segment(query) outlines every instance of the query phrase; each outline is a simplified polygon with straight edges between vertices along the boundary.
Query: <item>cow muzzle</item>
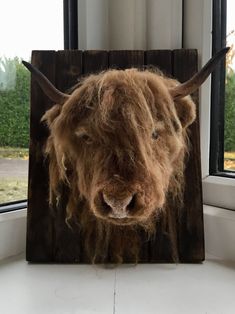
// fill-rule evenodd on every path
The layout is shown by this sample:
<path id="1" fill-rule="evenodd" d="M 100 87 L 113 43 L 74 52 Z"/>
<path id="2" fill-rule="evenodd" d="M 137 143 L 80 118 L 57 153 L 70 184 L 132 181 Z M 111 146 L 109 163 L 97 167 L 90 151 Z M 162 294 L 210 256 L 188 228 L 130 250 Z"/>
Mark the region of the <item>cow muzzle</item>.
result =
<path id="1" fill-rule="evenodd" d="M 125 198 L 119 199 L 113 197 L 104 193 L 102 193 L 102 197 L 103 203 L 107 211 L 107 216 L 110 218 L 117 219 L 121 219 L 128 218 L 129 215 L 135 204 L 135 194 L 126 196 Z"/>
<path id="2" fill-rule="evenodd" d="M 101 190 L 96 194 L 92 208 L 95 216 L 104 220 L 106 220 L 112 223 L 120 225 L 132 224 L 142 211 L 144 206 L 140 206 L 139 201 L 139 193 L 133 189 L 132 191 L 128 191 L 123 189 L 119 190 L 106 188 Z"/>

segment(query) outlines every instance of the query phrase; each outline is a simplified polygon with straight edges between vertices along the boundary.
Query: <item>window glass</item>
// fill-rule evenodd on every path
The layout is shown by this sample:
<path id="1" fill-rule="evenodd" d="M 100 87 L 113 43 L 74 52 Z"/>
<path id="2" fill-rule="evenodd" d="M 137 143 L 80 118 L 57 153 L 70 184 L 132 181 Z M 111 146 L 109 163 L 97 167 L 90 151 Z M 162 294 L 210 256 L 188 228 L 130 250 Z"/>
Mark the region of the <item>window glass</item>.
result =
<path id="1" fill-rule="evenodd" d="M 226 73 L 225 96 L 225 114 L 224 137 L 224 170 L 235 171 L 235 21 L 234 16 L 235 8 L 235 4 L 234 0 L 227 0 L 227 27 L 226 34 L 227 46 L 230 46 L 231 48 L 227 56 L 226 65 Z"/>
<path id="2" fill-rule="evenodd" d="M 0 6 L 1 17 L 0 20 L 0 36 L 1 40 L 0 53 L 0 204 L 27 199 L 27 193 L 28 162 L 29 130 L 29 118 L 30 80 L 30 76 L 28 72 L 21 63 L 22 59 L 30 62 L 31 50 L 54 50 L 63 49 L 63 0 L 42 0 L 38 1 L 26 0 L 13 0 L 11 1 L 1 1 Z"/>

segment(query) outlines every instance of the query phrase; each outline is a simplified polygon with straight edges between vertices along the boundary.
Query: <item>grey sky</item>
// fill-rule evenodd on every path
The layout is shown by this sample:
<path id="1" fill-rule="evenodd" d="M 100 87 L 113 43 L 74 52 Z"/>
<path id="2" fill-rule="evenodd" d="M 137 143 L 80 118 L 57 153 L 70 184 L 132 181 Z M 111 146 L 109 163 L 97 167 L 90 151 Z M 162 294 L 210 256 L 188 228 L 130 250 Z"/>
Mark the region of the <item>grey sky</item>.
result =
<path id="1" fill-rule="evenodd" d="M 54 50 L 63 49 L 63 0 L 57 0 L 0 0 L 0 35 L 1 41 L 0 56 L 12 57 L 17 56 L 30 60 L 31 49 L 38 50 L 50 49 Z"/>
<path id="2" fill-rule="evenodd" d="M 0 56 L 4 55 L 7 57 L 11 57 L 18 56 L 28 60 L 30 59 L 31 49 L 38 50 L 50 49 L 55 50 L 63 49 L 63 0 L 15 0 L 0 0 L 0 35 L 1 41 Z M 235 28 L 235 0 L 227 0 L 228 9 L 227 22 L 227 33 L 228 33 Z M 228 46 L 235 42 L 235 34 L 228 37 Z"/>

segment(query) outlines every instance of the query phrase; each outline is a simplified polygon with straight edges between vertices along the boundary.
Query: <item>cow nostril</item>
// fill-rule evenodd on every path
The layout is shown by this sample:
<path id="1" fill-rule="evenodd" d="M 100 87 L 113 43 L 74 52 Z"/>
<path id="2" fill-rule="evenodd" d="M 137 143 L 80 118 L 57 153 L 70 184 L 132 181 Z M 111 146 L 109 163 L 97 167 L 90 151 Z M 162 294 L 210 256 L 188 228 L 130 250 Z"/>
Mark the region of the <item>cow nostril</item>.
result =
<path id="1" fill-rule="evenodd" d="M 136 194 L 134 194 L 130 202 L 127 206 L 127 210 L 131 210 L 130 211 L 134 209 L 136 205 Z"/>
<path id="2" fill-rule="evenodd" d="M 107 203 L 104 197 L 103 192 L 101 195 L 102 206 L 106 213 L 108 213 L 112 211 L 112 207 Z"/>
<path id="3" fill-rule="evenodd" d="M 121 199 L 107 196 L 104 192 L 102 196 L 103 201 L 106 205 L 107 206 L 113 210 L 118 210 L 116 209 L 122 210 L 127 208 L 128 206 L 132 201 L 133 196 L 131 195 L 125 198 Z"/>

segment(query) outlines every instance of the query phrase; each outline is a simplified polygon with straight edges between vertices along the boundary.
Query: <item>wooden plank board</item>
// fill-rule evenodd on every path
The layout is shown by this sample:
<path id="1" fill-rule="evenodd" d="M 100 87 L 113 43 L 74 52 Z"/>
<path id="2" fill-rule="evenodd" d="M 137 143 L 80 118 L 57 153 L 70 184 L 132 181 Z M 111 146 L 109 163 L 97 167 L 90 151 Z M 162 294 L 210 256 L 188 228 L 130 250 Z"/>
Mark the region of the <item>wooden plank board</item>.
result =
<path id="1" fill-rule="evenodd" d="M 43 93 L 37 82 L 33 80 L 31 82 L 31 104 L 30 123 L 29 172 L 28 195 L 27 235 L 26 257 L 27 261 L 38 262 L 44 262 L 53 261 L 53 242 L 54 230 L 48 202 L 48 164 L 44 157 L 42 149 L 48 136 L 48 130 L 40 121 L 45 111 L 49 109 L 52 105 L 52 103 Z M 55 51 L 47 51 L 43 52 L 39 51 L 34 51 L 32 54 L 32 63 L 54 83 L 55 83 Z"/>
<path id="2" fill-rule="evenodd" d="M 124 69 L 128 68 L 133 67 L 139 68 L 144 66 L 144 51 L 136 50 L 137 51 L 123 50 L 114 50 L 109 52 L 109 67 L 111 68 L 120 69 Z"/>
<path id="3" fill-rule="evenodd" d="M 78 229 L 69 229 L 65 222 L 65 211 L 67 199 L 67 187 L 63 187 L 63 196 L 58 208 L 50 209 L 48 203 L 48 166 L 43 155 L 43 147 L 48 135 L 47 129 L 40 121 L 43 113 L 53 105 L 48 98 L 44 95 L 36 82 L 32 81 L 30 151 L 28 224 L 27 233 L 27 260 L 34 262 L 88 262 L 83 245 L 84 241 Z M 60 90 L 65 91 L 76 83 L 79 77 L 111 68 L 123 69 L 132 67 L 141 68 L 150 65 L 157 66 L 165 73 L 171 74 L 183 82 L 194 74 L 197 68 L 197 51 L 180 49 L 173 51 L 166 50 L 142 51 L 65 51 L 33 52 L 32 61 Z M 149 241 L 141 234 L 142 242 L 140 262 L 172 262 L 171 238 L 169 236 L 169 228 L 172 228 L 179 250 L 179 262 L 198 262 L 204 260 L 204 248 L 202 210 L 202 201 L 200 159 L 199 124 L 198 120 L 190 127 L 190 137 L 192 145 L 191 154 L 185 174 L 186 179 L 185 202 L 184 208 L 178 208 L 173 212 L 168 214 L 172 224 L 166 224 L 164 218 L 158 222 L 156 238 Z M 131 262 L 128 257 L 124 257 L 124 262 Z M 193 97 L 198 101 L 196 93 Z"/>
<path id="4" fill-rule="evenodd" d="M 189 128 L 189 139 L 191 144 L 190 155 L 185 172 L 185 183 L 184 206 L 181 210 L 179 223 L 178 232 L 180 259 L 183 262 L 197 262 L 204 260 L 204 242 L 203 223 L 202 190 L 201 166 L 200 155 L 199 110 L 198 92 L 195 92 L 192 96 L 196 105 L 197 113 L 197 117 L 194 123 Z M 197 72 L 197 50 L 192 50 L 181 49 L 173 51 L 174 66 L 172 75 L 182 82 L 188 80 L 191 76 Z"/>
<path id="5" fill-rule="evenodd" d="M 87 75 L 92 73 L 93 74 L 97 73 L 104 70 L 108 69 L 108 51 L 91 50 L 89 51 L 84 51 L 83 54 L 83 74 Z"/>
<path id="6" fill-rule="evenodd" d="M 143 69 L 145 64 L 144 65 L 145 58 L 144 51 L 134 51 L 123 50 L 119 51 L 110 51 L 109 54 L 109 68 L 125 69 L 135 67 L 133 68 Z M 149 243 L 145 237 L 144 231 L 141 235 L 142 243 L 142 244 L 140 252 L 140 262 L 147 262 L 149 259 Z M 124 262 L 135 262 L 128 259 L 127 255 L 124 259 Z"/>
<path id="7" fill-rule="evenodd" d="M 165 262 L 165 261 L 169 262 L 173 261 L 172 256 L 172 251 L 171 247 L 172 245 L 172 241 L 169 236 L 169 231 L 168 233 L 166 222 L 163 216 L 158 221 L 156 228 L 156 233 L 154 237 L 149 240 L 149 262 Z M 155 67 L 161 71 L 166 75 L 171 76 L 173 71 L 173 67 L 172 52 L 171 50 L 151 50 L 145 52 L 145 63 L 147 68 L 149 67 L 154 69 Z M 173 222 L 175 225 L 175 216 Z M 177 237 L 176 233 L 174 237 Z"/>
<path id="8" fill-rule="evenodd" d="M 85 76 L 102 71 L 108 69 L 108 52 L 106 51 L 98 51 L 92 50 L 94 51 L 84 51 L 83 54 L 83 76 Z M 90 262 L 89 258 L 86 253 L 86 250 L 84 245 L 85 241 L 85 239 L 84 238 L 81 244 L 81 254 L 80 258 L 83 263 L 88 263 Z M 94 234 L 94 241 L 96 241 L 96 234 Z"/>
<path id="9" fill-rule="evenodd" d="M 156 67 L 166 75 L 171 77 L 173 69 L 172 50 L 150 50 L 145 52 L 145 63 L 147 67 Z"/>
<path id="10" fill-rule="evenodd" d="M 62 194 L 61 200 L 57 208 L 53 208 L 53 224 L 54 230 L 53 253 L 53 261 L 59 263 L 67 262 L 68 263 L 77 262 L 81 262 L 81 245 L 82 241 L 79 228 L 69 228 L 66 222 L 66 207 L 69 190 L 66 185 L 61 186 Z M 59 90 L 66 92 L 68 90 L 73 86 L 77 84 L 78 78 L 82 73 L 82 52 L 77 50 L 65 50 L 56 52 L 56 67 L 57 71 L 55 76 L 56 86 Z"/>

